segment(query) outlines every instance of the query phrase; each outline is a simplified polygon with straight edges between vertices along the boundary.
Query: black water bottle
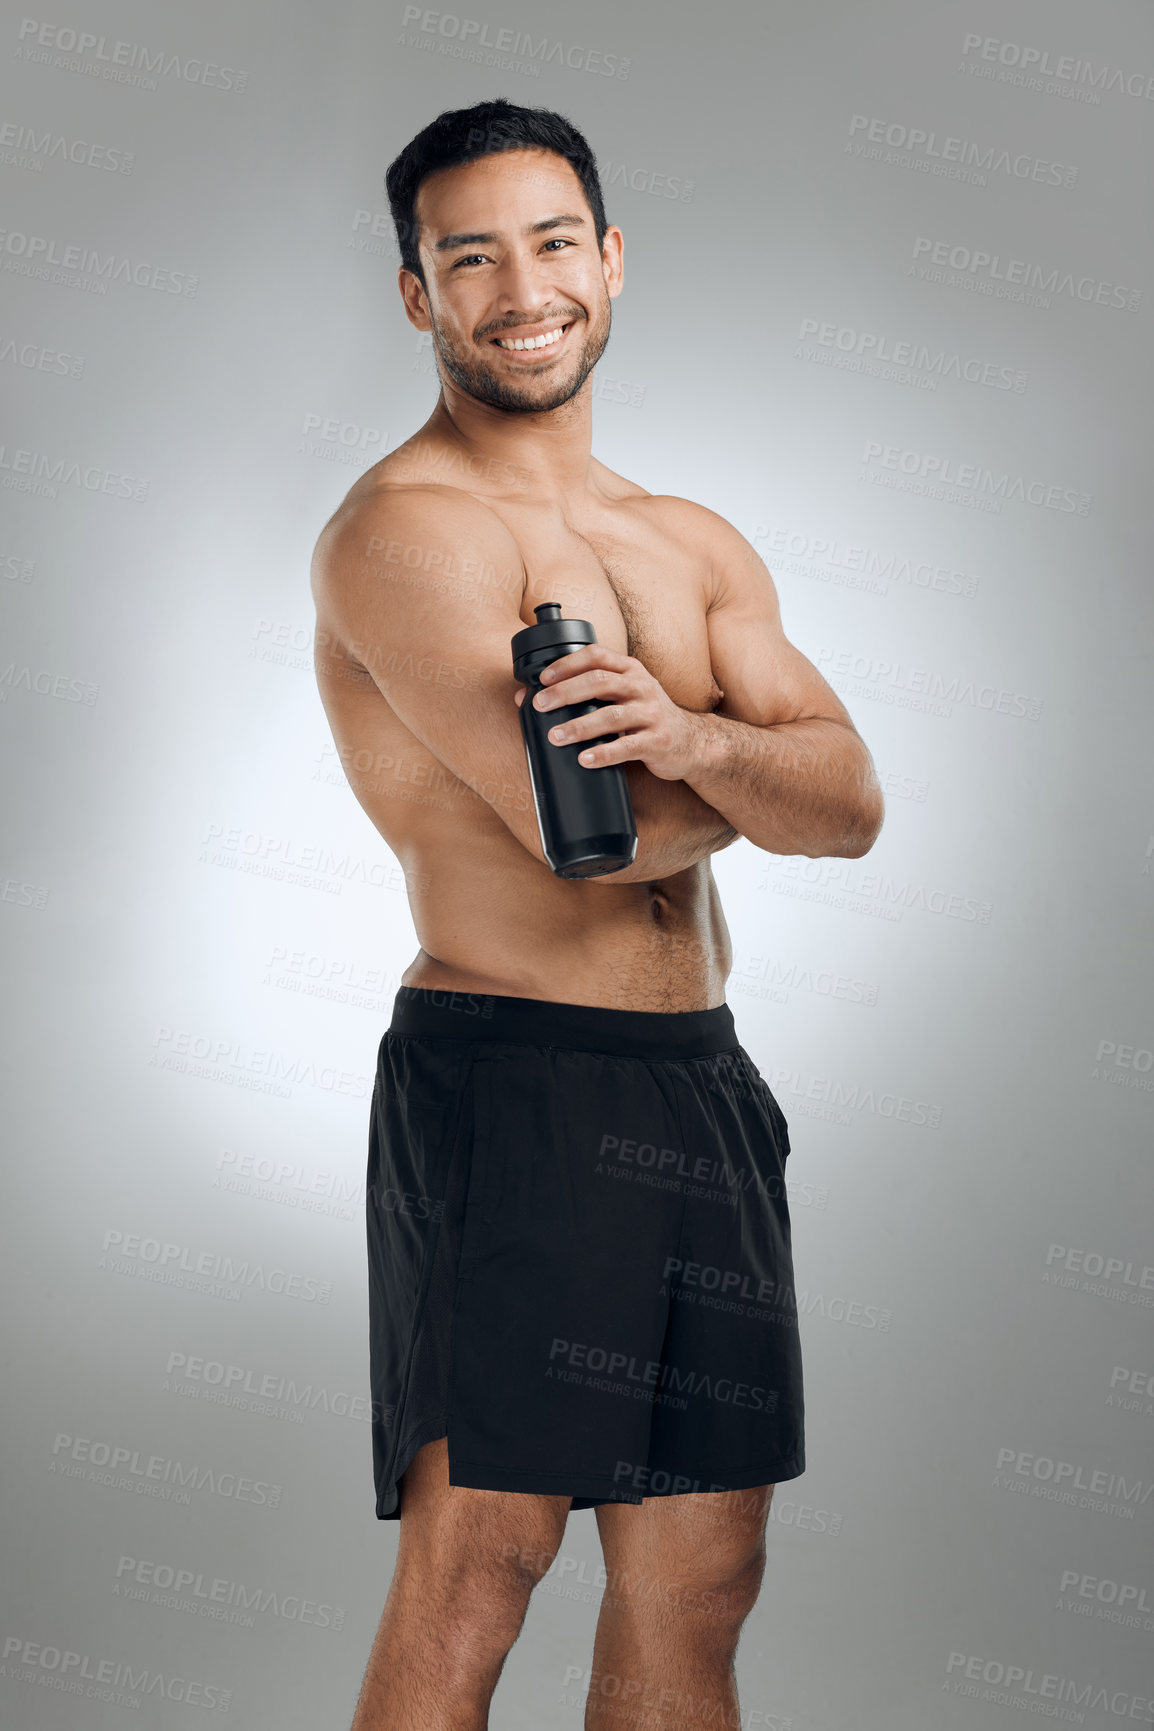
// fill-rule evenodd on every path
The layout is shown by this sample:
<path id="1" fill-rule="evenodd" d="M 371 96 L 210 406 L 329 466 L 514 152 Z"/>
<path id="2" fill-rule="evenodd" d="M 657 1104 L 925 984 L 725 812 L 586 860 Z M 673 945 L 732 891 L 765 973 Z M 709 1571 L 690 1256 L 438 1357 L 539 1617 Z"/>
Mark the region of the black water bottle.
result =
<path id="1" fill-rule="evenodd" d="M 594 626 L 588 621 L 562 619 L 560 603 L 550 602 L 534 607 L 537 622 L 512 637 L 513 673 L 527 688 L 519 710 L 543 853 L 554 874 L 563 878 L 584 878 L 609 874 L 631 865 L 636 855 L 637 835 L 630 795 L 622 763 L 589 768 L 578 761 L 578 753 L 599 742 L 617 739 L 616 733 L 557 745 L 548 738 L 549 728 L 605 706 L 604 700 L 593 700 L 541 711 L 534 706 L 542 669 L 559 658 L 597 641 Z"/>

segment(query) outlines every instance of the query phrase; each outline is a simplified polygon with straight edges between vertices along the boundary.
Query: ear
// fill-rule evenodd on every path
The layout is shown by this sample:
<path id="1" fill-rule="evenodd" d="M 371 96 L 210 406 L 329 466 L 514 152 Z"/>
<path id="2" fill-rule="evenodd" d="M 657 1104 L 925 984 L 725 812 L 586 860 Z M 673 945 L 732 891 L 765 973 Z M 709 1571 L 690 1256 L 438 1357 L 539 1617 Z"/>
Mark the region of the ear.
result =
<path id="1" fill-rule="evenodd" d="M 430 332 L 432 327 L 426 295 L 418 277 L 406 267 L 402 266 L 398 269 L 398 286 L 409 321 L 415 328 L 423 332 Z"/>

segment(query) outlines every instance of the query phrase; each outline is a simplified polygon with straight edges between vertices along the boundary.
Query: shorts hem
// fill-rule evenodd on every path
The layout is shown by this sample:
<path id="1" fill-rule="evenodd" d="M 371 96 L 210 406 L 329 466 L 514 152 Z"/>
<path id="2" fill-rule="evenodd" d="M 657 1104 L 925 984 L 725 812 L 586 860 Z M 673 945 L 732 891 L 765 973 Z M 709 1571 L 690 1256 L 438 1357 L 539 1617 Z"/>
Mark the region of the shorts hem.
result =
<path id="1" fill-rule="evenodd" d="M 735 1471 L 715 1468 L 689 1468 L 675 1474 L 659 1469 L 645 1469 L 648 1476 L 669 1481 L 664 1489 L 634 1485 L 598 1475 L 561 1471 L 544 1471 L 534 1468 L 502 1468 L 480 1463 L 457 1460 L 450 1467 L 450 1483 L 461 1487 L 533 1494 L 564 1495 L 609 1502 L 639 1502 L 645 1498 L 709 1489 L 711 1485 L 724 1490 L 741 1490 L 764 1484 L 783 1482 L 802 1476 L 805 1471 L 804 1450 Z"/>
<path id="2" fill-rule="evenodd" d="M 600 1475 L 561 1471 L 543 1472 L 536 1468 L 505 1468 L 459 1460 L 450 1464 L 449 1483 L 454 1486 L 511 1493 L 571 1496 L 581 1510 L 599 1503 L 639 1504 L 646 1498 L 683 1494 L 719 1485 L 722 1490 L 741 1490 L 764 1484 L 776 1484 L 803 1476 L 806 1469 L 804 1448 L 790 1455 L 736 1470 L 694 1467 L 672 1474 L 662 1469 L 645 1469 L 649 1477 L 668 1481 L 662 1489 L 650 1484 L 638 1490 Z M 421 1447 L 448 1435 L 447 1421 L 443 1418 L 420 1427 L 397 1451 L 389 1483 L 377 1497 L 376 1513 L 379 1520 L 400 1520 L 399 1480 Z"/>
<path id="3" fill-rule="evenodd" d="M 503 1468 L 480 1463 L 456 1460 L 450 1464 L 450 1483 L 462 1487 L 528 1494 L 570 1496 L 606 1500 L 620 1500 L 620 1489 L 607 1477 L 574 1471 L 543 1471 L 535 1467 Z"/>
<path id="4" fill-rule="evenodd" d="M 429 1443 L 447 1436 L 447 1420 L 442 1417 L 417 1428 L 395 1452 L 392 1468 L 385 1483 L 378 1491 L 376 1502 L 376 1515 L 378 1520 L 399 1520 L 401 1514 L 399 1481 L 419 1450 Z"/>
<path id="5" fill-rule="evenodd" d="M 709 1478 L 716 1481 L 725 1480 L 725 1489 L 747 1489 L 761 1484 L 780 1483 L 802 1476 L 806 1469 L 804 1450 L 800 1450 L 787 1457 L 782 1457 L 736 1470 L 703 1467 L 686 1469 L 686 1473 L 698 1478 Z"/>

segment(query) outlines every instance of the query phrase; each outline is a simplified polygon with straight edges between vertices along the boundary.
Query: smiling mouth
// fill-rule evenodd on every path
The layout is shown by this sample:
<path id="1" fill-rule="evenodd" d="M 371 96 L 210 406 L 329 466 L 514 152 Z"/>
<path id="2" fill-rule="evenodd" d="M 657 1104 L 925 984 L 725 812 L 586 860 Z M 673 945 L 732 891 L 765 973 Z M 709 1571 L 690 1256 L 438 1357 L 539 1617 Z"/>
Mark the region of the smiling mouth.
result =
<path id="1" fill-rule="evenodd" d="M 521 355 L 534 358 L 547 356 L 560 346 L 574 321 L 563 321 L 539 334 L 524 339 L 513 332 L 490 339 L 492 345 L 498 347 L 503 353 Z"/>

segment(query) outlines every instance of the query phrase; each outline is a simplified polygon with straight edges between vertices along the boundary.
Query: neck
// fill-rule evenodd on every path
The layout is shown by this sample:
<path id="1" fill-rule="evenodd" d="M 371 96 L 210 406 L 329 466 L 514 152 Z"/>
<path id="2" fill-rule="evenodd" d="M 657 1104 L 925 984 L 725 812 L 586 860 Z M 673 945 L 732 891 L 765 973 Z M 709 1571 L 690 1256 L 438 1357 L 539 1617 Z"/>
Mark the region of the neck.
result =
<path id="1" fill-rule="evenodd" d="M 495 460 L 494 474 L 509 477 L 516 492 L 538 500 L 587 493 L 592 485 L 592 439 L 591 378 L 587 378 L 576 395 L 560 407 L 535 413 L 514 413 L 493 407 L 461 392 L 451 381 L 444 381 L 436 407 L 422 431 L 429 436 L 450 442 L 470 456 Z"/>

